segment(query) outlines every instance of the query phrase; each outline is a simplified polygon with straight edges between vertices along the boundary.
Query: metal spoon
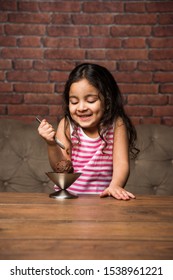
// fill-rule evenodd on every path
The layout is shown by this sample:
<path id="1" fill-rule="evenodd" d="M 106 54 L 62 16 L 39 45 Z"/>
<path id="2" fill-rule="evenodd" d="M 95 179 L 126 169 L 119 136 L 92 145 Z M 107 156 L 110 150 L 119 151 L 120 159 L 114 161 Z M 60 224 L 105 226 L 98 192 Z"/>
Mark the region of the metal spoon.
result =
<path id="1" fill-rule="evenodd" d="M 63 149 L 65 149 L 65 146 L 58 140 L 56 136 L 54 136 L 54 139 L 57 144 Z M 40 124 L 41 122 L 41 121 L 37 116 L 36 119 Z"/>

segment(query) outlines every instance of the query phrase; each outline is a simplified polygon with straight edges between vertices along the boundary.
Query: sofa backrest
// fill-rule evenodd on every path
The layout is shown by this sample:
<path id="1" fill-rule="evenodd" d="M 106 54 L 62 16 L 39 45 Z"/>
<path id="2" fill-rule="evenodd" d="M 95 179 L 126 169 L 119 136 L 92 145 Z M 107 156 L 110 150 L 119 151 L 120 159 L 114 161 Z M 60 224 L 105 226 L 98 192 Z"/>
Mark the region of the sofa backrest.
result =
<path id="1" fill-rule="evenodd" d="M 173 195 L 173 128 L 166 126 L 153 124 L 155 125 L 140 125 L 136 126 L 137 133 L 138 137 L 137 146 L 140 150 L 140 152 L 135 160 L 131 160 L 131 170 L 129 178 L 126 185 L 126 189 L 133 192 L 137 194 L 145 194 L 168 195 Z"/>
<path id="2" fill-rule="evenodd" d="M 29 124 L 20 122 L 21 121 L 6 119 L 0 119 L 0 191 L 31 192 L 52 192 L 53 184 L 44 172 L 52 171 L 48 160 L 46 142 L 39 136 L 37 131 L 38 123 L 34 122 Z M 136 127 L 138 136 L 137 146 L 140 150 L 140 152 L 136 159 L 130 161 L 131 169 L 129 178 L 126 185 L 126 189 L 136 194 L 173 195 L 173 128 L 161 125 L 140 125 Z"/>
<path id="3" fill-rule="evenodd" d="M 0 122 L 0 191 L 4 191 L 29 192 L 48 192 L 52 191 L 50 188 L 51 185 L 49 180 L 45 173 L 46 172 L 51 170 L 48 159 L 47 153 L 47 149 L 45 141 L 39 136 L 37 131 L 38 123 L 34 122 L 29 124 L 25 123 L 15 120 L 1 119 Z"/>

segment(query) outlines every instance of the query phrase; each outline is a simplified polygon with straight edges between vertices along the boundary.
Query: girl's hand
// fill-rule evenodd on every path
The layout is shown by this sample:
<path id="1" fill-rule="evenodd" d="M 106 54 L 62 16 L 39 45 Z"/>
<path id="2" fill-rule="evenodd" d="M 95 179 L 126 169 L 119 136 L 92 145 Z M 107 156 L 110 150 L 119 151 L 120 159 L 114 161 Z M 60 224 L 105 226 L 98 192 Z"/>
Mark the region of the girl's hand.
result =
<path id="1" fill-rule="evenodd" d="M 54 129 L 51 124 L 50 124 L 44 119 L 43 119 L 40 124 L 38 128 L 38 131 L 41 137 L 45 139 L 44 140 L 48 143 L 46 144 L 52 145 L 56 145 L 56 143 L 54 139 L 55 133 L 56 133 Z"/>
<path id="2" fill-rule="evenodd" d="M 119 200 L 128 200 L 132 198 L 136 198 L 135 197 L 133 194 L 118 186 L 114 187 L 109 187 L 104 190 L 100 195 L 101 199 L 102 197 L 111 196 Z"/>

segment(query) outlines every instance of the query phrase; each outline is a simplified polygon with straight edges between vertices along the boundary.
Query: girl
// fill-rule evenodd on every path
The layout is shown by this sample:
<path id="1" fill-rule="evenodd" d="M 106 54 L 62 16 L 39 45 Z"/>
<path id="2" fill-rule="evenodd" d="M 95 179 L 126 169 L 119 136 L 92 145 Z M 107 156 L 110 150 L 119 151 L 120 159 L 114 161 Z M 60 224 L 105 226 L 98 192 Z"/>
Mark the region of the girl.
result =
<path id="1" fill-rule="evenodd" d="M 59 123 L 56 133 L 50 124 L 44 119 L 41 123 L 38 129 L 39 133 L 47 142 L 49 159 L 51 167 L 55 170 L 56 163 L 64 158 L 72 161 L 74 172 L 80 172 L 83 174 L 70 186 L 69 190 L 77 193 L 94 194 L 100 194 L 100 197 L 111 196 L 117 199 L 127 200 L 131 198 L 136 198 L 133 194 L 124 189 L 129 173 L 129 154 L 135 155 L 135 148 L 136 132 L 130 120 L 124 111 L 122 97 L 115 80 L 110 72 L 105 68 L 96 64 L 84 63 L 75 68 L 70 74 L 65 86 L 64 95 L 64 117 Z M 54 139 L 55 135 L 64 145 L 67 148 L 64 150 L 57 146 Z"/>

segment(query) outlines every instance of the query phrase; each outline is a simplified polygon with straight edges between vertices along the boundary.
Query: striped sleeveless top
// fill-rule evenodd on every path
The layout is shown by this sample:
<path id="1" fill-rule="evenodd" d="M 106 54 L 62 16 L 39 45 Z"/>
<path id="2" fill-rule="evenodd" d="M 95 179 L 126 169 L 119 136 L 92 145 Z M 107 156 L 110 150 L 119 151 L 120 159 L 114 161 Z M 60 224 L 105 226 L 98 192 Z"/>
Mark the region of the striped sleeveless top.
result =
<path id="1" fill-rule="evenodd" d="M 80 144 L 78 139 L 74 136 L 72 126 L 71 129 L 72 153 L 71 160 L 73 164 L 74 172 L 82 172 L 81 176 L 67 189 L 79 194 L 97 194 L 101 193 L 104 189 L 108 187 L 112 178 L 113 168 L 113 138 L 114 130 L 112 125 L 106 132 L 104 136 L 107 142 L 107 145 L 104 149 L 105 143 L 100 137 L 94 138 L 89 138 L 79 126 L 77 129 L 77 133 L 80 140 Z"/>

